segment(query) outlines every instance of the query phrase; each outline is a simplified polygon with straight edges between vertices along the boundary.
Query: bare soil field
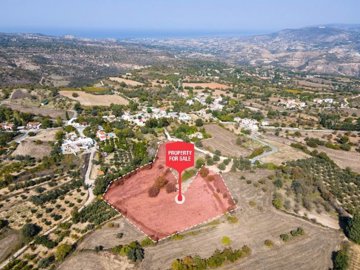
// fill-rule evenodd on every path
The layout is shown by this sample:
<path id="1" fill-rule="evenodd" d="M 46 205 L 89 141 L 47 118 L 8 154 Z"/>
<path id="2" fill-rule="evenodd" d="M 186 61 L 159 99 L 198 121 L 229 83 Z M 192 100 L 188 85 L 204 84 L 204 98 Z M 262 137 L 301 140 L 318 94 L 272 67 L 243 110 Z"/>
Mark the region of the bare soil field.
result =
<path id="1" fill-rule="evenodd" d="M 66 119 L 66 111 L 64 110 L 57 109 L 44 107 L 34 106 L 29 106 L 12 102 L 6 101 L 1 104 L 12 109 L 18 111 L 26 113 L 31 113 L 37 115 L 48 116 L 52 118 L 62 117 L 60 118 L 65 119 Z M 70 112 L 69 113 L 70 118 L 72 114 L 71 112 Z"/>
<path id="2" fill-rule="evenodd" d="M 290 144 L 294 142 L 289 140 L 288 139 L 276 136 L 270 135 L 262 135 L 264 141 L 274 146 L 279 150 L 275 153 L 265 157 L 261 159 L 262 162 L 267 163 L 272 163 L 276 165 L 280 165 L 284 162 L 310 157 L 310 156 L 301 151 L 290 146 Z"/>
<path id="3" fill-rule="evenodd" d="M 165 166 L 165 143 L 159 146 L 158 157 L 152 165 L 144 168 L 126 178 L 113 182 L 104 196 L 104 199 L 113 206 L 147 235 L 154 240 L 159 240 L 175 233 L 181 232 L 201 223 L 207 222 L 220 216 L 230 210 L 234 209 L 234 202 L 220 175 L 210 172 L 205 180 L 199 173 L 184 192 L 186 200 L 183 204 L 175 203 L 176 191 L 167 192 L 165 187 L 154 197 L 150 197 L 149 191 L 159 177 L 163 177 L 169 183 L 176 184 L 176 179 L 172 173 Z"/>
<path id="4" fill-rule="evenodd" d="M 81 251 L 83 252 L 78 252 L 73 255 L 63 263 L 60 265 L 59 270 L 71 270 L 75 269 L 80 270 L 122 270 L 135 269 L 133 264 L 130 263 L 126 257 L 116 256 L 110 253 L 106 252 L 97 253 L 92 251 Z"/>
<path id="5" fill-rule="evenodd" d="M 351 245 L 350 256 L 350 263 L 349 270 L 360 270 L 360 245 L 357 245 L 352 243 Z"/>
<path id="6" fill-rule="evenodd" d="M 261 161 L 267 162 L 271 162 L 272 159 L 279 157 L 279 161 L 284 160 L 282 161 L 291 160 L 289 157 L 297 157 L 295 159 L 299 159 L 309 157 L 301 151 L 291 147 L 289 144 L 299 142 L 305 144 L 304 137 L 296 138 L 290 138 L 281 137 L 268 134 L 263 135 L 266 141 L 275 146 L 279 148 L 280 153 L 283 147 L 283 154 L 277 153 L 266 158 Z M 311 150 L 316 150 L 320 152 L 325 152 L 339 167 L 343 168 L 349 167 L 354 171 L 360 173 L 360 153 L 353 151 L 347 151 L 331 149 L 324 146 L 318 146 L 317 148 L 313 148 L 307 147 Z M 305 131 L 305 130 L 300 133 L 305 137 L 318 138 L 325 141 L 324 135 L 330 135 L 334 132 L 330 131 Z M 354 138 L 350 137 L 351 142 L 358 143 L 358 137 Z M 339 134 L 344 134 L 344 132 L 336 132 Z M 282 146 L 278 144 L 277 143 L 283 144 Z"/>
<path id="7" fill-rule="evenodd" d="M 185 82 L 182 84 L 185 89 L 185 87 L 200 88 L 204 88 L 215 89 L 213 90 L 218 89 L 225 90 L 230 88 L 230 86 L 223 84 L 214 82 L 206 83 L 187 83 Z"/>
<path id="8" fill-rule="evenodd" d="M 129 223 L 122 217 L 117 219 L 106 224 L 100 229 L 93 232 L 87 236 L 85 238 L 78 246 L 78 250 L 95 249 L 95 247 L 101 245 L 106 249 L 114 247 L 114 246 L 122 244 L 122 245 L 127 244 L 135 240 L 141 241 L 144 237 L 144 234 L 142 233 Z M 123 233 L 123 236 L 121 238 L 117 237 L 118 233 Z M 113 224 L 113 226 L 109 226 L 109 224 Z"/>
<path id="9" fill-rule="evenodd" d="M 28 155 L 33 157 L 37 159 L 40 159 L 46 156 L 50 155 L 52 148 L 50 144 L 46 142 L 44 142 L 41 144 L 37 144 L 34 140 L 27 138 L 18 145 L 16 149 L 16 150 L 10 155 L 15 156 L 19 155 L 24 156 Z"/>
<path id="10" fill-rule="evenodd" d="M 23 156 L 27 155 L 31 156 L 35 158 L 42 158 L 45 156 L 49 155 L 52 149 L 52 147 L 49 143 L 55 140 L 55 136 L 56 132 L 61 129 L 49 129 L 45 130 L 40 130 L 36 135 L 32 137 L 28 137 L 19 144 L 16 149 L 12 154 L 12 156 L 22 155 Z"/>
<path id="11" fill-rule="evenodd" d="M 220 150 L 222 155 L 228 156 L 232 156 L 236 157 L 249 155 L 251 152 L 250 150 L 240 146 L 236 144 L 237 136 L 233 133 L 215 124 L 212 124 L 204 126 L 207 133 L 211 134 L 212 138 L 203 140 L 202 142 L 205 148 L 209 148 L 210 151 Z"/>
<path id="12" fill-rule="evenodd" d="M 27 89 L 18 89 L 14 90 L 11 94 L 10 99 L 18 99 L 31 98 L 31 94 L 29 93 L 28 93 Z"/>
<path id="13" fill-rule="evenodd" d="M 351 151 L 346 151 L 336 150 L 321 146 L 320 145 L 317 149 L 321 152 L 325 152 L 339 167 L 343 168 L 343 169 L 347 167 L 351 168 L 354 172 L 360 173 L 360 153 Z"/>
<path id="14" fill-rule="evenodd" d="M 88 106 L 110 106 L 110 104 L 115 104 L 126 105 L 129 103 L 128 100 L 118 95 L 95 95 L 80 91 L 59 91 L 60 95 L 64 96 L 73 100 L 79 101 L 81 105 Z M 72 93 L 77 93 L 79 97 L 73 97 Z"/>
<path id="15" fill-rule="evenodd" d="M 209 257 L 215 250 L 224 248 L 221 240 L 223 236 L 228 236 L 232 241 L 231 248 L 239 248 L 246 244 L 251 248 L 252 252 L 250 256 L 235 263 L 226 265 L 218 269 L 305 269 L 328 269 L 332 267 L 331 255 L 343 238 L 342 234 L 336 230 L 320 226 L 274 209 L 271 203 L 272 197 L 271 193 L 272 183 L 268 179 L 259 188 L 245 182 L 250 179 L 252 183 L 265 178 L 272 172 L 264 170 L 257 170 L 256 173 L 232 173 L 224 174 L 224 178 L 235 198 L 238 208 L 232 215 L 238 218 L 237 222 L 230 222 L 224 217 L 217 223 L 202 225 L 184 234 L 182 240 L 169 239 L 160 242 L 154 246 L 145 248 L 145 258 L 139 269 L 168 269 L 174 259 L 197 254 L 203 257 Z M 280 239 L 279 235 L 290 231 L 298 227 L 302 227 L 306 234 L 285 243 Z M 271 240 L 274 244 L 273 248 L 266 247 L 263 242 L 267 239 Z M 268 188 L 267 192 L 262 191 L 262 186 Z M 240 176 L 244 176 L 246 180 L 240 180 Z"/>
<path id="16" fill-rule="evenodd" d="M 126 79 L 119 77 L 109 77 L 109 80 L 120 83 L 124 83 L 129 86 L 133 86 L 133 87 L 145 85 L 143 83 L 128 79 Z"/>
<path id="17" fill-rule="evenodd" d="M 20 237 L 18 233 L 17 233 L 13 230 L 7 229 L 3 229 L 3 230 L 0 235 L 0 262 L 7 258 L 20 244 Z"/>
<path id="18" fill-rule="evenodd" d="M 44 142 L 48 142 L 55 141 L 55 136 L 58 131 L 62 129 L 60 128 L 51 128 L 53 129 L 40 130 L 35 136 L 27 138 L 34 141 L 40 140 Z"/>

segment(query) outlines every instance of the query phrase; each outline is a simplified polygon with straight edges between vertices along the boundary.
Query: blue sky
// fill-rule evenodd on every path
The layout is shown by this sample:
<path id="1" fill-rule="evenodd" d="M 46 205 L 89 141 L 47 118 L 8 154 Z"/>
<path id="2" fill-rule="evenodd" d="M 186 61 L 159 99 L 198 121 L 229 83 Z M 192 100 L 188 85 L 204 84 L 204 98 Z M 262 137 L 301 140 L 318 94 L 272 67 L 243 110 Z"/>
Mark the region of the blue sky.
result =
<path id="1" fill-rule="evenodd" d="M 153 31 L 207 31 L 211 32 L 234 31 L 273 31 L 288 28 L 294 28 L 311 25 L 333 23 L 360 23 L 360 0 L 354 0 L 225 0 L 96 0 L 0 0 L 0 31 L 35 32 L 44 32 L 64 29 L 70 33 L 77 30 L 92 31 L 148 30 Z"/>

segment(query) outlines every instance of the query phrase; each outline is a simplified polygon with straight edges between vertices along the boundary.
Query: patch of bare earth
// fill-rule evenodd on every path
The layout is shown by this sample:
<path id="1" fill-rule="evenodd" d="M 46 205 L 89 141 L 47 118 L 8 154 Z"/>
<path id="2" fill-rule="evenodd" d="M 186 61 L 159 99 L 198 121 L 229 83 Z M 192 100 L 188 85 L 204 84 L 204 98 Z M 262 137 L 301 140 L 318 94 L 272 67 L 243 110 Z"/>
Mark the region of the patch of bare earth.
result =
<path id="1" fill-rule="evenodd" d="M 209 125 L 205 125 L 205 129 L 207 133 L 211 134 L 212 138 L 203 140 L 202 142 L 205 148 L 209 148 L 211 151 L 220 150 L 222 155 L 228 156 L 232 156 L 237 157 L 250 155 L 251 151 L 243 147 L 236 144 L 237 136 L 233 133 L 215 124 L 211 124 Z"/>
<path id="2" fill-rule="evenodd" d="M 227 236 L 232 240 L 231 247 L 235 249 L 247 244 L 253 252 L 249 257 L 242 259 L 235 263 L 226 265 L 219 269 L 305 269 L 328 269 L 332 267 L 331 255 L 343 238 L 342 234 L 338 231 L 330 228 L 326 228 L 274 209 L 271 203 L 272 197 L 272 184 L 269 179 L 259 187 L 247 183 L 246 179 L 254 182 L 267 177 L 272 172 L 263 170 L 252 173 L 232 173 L 224 174 L 224 178 L 237 201 L 238 208 L 233 214 L 239 220 L 234 223 L 229 222 L 224 216 L 219 223 L 209 224 L 198 227 L 184 234 L 184 238 L 180 240 L 169 239 L 160 242 L 154 246 L 145 248 L 145 258 L 139 269 L 169 269 L 174 259 L 189 255 L 193 256 L 197 254 L 203 257 L 210 257 L 215 250 L 224 248 L 221 242 L 222 236 Z M 285 243 L 279 238 L 280 234 L 286 233 L 298 227 L 302 227 L 306 235 L 300 236 Z M 268 239 L 275 244 L 272 248 L 266 247 L 263 242 Z M 262 187 L 266 186 L 268 190 L 264 192 Z M 242 175 L 246 180 L 239 180 Z"/>
<path id="3" fill-rule="evenodd" d="M 316 149 L 321 152 L 325 152 L 339 167 L 344 168 L 348 167 L 352 169 L 354 171 L 358 173 L 360 173 L 360 153 L 351 151 L 334 150 L 326 147 L 321 146 Z"/>
<path id="4" fill-rule="evenodd" d="M 88 106 L 109 106 L 112 104 L 114 104 L 126 105 L 130 102 L 128 100 L 118 95 L 95 95 L 84 92 L 78 91 L 59 91 L 60 95 L 64 96 L 73 100 L 79 101 L 81 105 Z M 76 92 L 77 96 L 75 97 L 73 96 Z"/>
<path id="5" fill-rule="evenodd" d="M 349 270 L 360 270 L 360 245 L 352 244 L 351 243 L 350 254 L 350 263 Z"/>
<path id="6" fill-rule="evenodd" d="M 119 77 L 109 77 L 109 80 L 119 83 L 124 83 L 129 86 L 142 86 L 143 84 L 143 83 L 128 79 L 126 79 Z"/>
<path id="7" fill-rule="evenodd" d="M 44 157 L 49 155 L 51 153 L 52 147 L 46 142 L 41 143 L 43 144 L 37 144 L 35 141 L 26 139 L 19 144 L 16 149 L 12 154 L 12 156 L 18 156 L 18 155 L 22 156 L 26 156 L 28 155 L 37 159 L 40 159 Z"/>
<path id="8" fill-rule="evenodd" d="M 22 141 L 20 143 L 12 154 L 12 156 L 22 155 L 23 156 L 29 155 L 35 158 L 42 158 L 50 154 L 52 147 L 50 144 L 50 142 L 54 141 L 56 132 L 60 129 L 52 129 L 50 130 L 41 130 L 38 134 L 33 137 L 29 137 Z"/>
<path id="9" fill-rule="evenodd" d="M 223 84 L 214 82 L 206 83 L 188 83 L 184 82 L 183 85 L 183 87 L 201 88 L 218 89 L 225 90 L 230 88 L 230 86 Z"/>
<path id="10" fill-rule="evenodd" d="M 26 113 L 31 113 L 36 115 L 49 116 L 49 117 L 54 118 L 61 117 L 62 119 L 66 119 L 66 111 L 64 110 L 57 109 L 44 107 L 34 106 L 21 104 L 10 102 L 6 101 L 8 102 L 3 102 L 3 105 L 12 109 L 18 111 Z M 71 113 L 68 114 L 71 115 Z"/>
<path id="11" fill-rule="evenodd" d="M 108 252 L 101 252 L 97 253 L 92 251 L 85 251 L 79 252 L 73 255 L 62 264 L 60 265 L 59 270 L 75 270 L 73 269 L 82 270 L 122 270 L 135 269 L 134 265 L 128 261 L 129 260 L 125 257 L 116 256 Z"/>
<path id="12" fill-rule="evenodd" d="M 0 235 L 0 262 L 7 258 L 7 257 L 13 253 L 16 248 L 20 245 L 20 237 L 18 233 L 13 230 L 7 229 L 3 229 L 3 230 Z"/>
<path id="13" fill-rule="evenodd" d="M 97 230 L 85 237 L 83 241 L 82 240 L 77 249 L 82 250 L 91 249 L 95 249 L 95 247 L 100 245 L 104 247 L 105 249 L 114 247 L 114 246 L 122 244 L 122 245 L 127 244 L 135 240 L 141 241 L 146 236 L 138 230 L 132 225 L 126 222 L 124 218 L 120 217 L 114 221 L 106 224 L 100 229 Z M 120 238 L 119 235 L 121 232 L 122 236 Z"/>

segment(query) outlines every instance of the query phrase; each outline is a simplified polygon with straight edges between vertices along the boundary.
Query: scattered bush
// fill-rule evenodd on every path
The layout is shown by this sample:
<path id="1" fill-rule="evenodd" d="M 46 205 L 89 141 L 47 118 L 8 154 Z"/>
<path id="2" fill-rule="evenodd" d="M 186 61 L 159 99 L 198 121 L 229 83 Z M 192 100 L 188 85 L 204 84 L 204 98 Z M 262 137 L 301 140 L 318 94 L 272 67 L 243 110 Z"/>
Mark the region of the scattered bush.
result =
<path id="1" fill-rule="evenodd" d="M 173 183 L 168 183 L 166 186 L 166 192 L 169 193 L 176 192 L 177 189 L 175 184 Z"/>
<path id="2" fill-rule="evenodd" d="M 160 191 L 160 188 L 156 186 L 153 186 L 149 188 L 148 193 L 149 197 L 157 197 Z"/>

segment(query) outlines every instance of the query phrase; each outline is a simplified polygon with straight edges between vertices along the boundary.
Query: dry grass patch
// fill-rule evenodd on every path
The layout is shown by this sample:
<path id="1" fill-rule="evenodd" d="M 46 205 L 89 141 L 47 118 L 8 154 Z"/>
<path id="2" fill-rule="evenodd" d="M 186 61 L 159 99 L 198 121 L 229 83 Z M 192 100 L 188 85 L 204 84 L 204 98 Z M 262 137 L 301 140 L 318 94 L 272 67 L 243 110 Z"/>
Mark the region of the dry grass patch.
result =
<path id="1" fill-rule="evenodd" d="M 78 101 L 81 105 L 88 106 L 109 106 L 112 104 L 114 104 L 126 105 L 130 102 L 126 99 L 118 95 L 95 95 L 84 92 L 78 91 L 60 91 L 60 95 L 64 96 L 73 100 Z"/>

